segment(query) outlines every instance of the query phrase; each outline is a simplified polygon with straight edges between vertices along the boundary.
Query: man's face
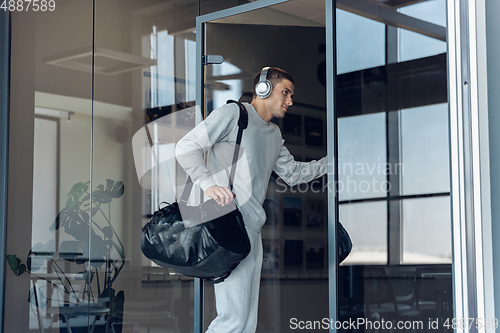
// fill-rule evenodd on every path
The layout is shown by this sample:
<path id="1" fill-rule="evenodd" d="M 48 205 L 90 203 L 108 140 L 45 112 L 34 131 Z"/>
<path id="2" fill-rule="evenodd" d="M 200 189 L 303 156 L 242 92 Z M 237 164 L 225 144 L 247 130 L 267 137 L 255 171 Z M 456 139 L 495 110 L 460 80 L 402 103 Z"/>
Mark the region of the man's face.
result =
<path id="1" fill-rule="evenodd" d="M 292 98 L 294 94 L 294 85 L 290 80 L 284 79 L 278 83 L 274 86 L 271 94 L 266 100 L 266 104 L 268 109 L 271 113 L 273 117 L 279 118 L 283 118 L 288 109 L 293 103 Z"/>

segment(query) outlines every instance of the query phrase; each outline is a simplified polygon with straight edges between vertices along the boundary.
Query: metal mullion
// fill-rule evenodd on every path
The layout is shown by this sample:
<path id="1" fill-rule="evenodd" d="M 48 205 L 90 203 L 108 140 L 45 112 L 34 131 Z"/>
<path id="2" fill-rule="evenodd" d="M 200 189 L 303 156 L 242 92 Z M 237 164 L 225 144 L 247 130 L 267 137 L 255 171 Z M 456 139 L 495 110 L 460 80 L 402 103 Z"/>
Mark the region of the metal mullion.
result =
<path id="1" fill-rule="evenodd" d="M 199 17 L 197 17 L 196 22 L 196 96 L 195 119 L 195 124 L 202 122 L 202 113 L 204 109 L 204 81 L 205 83 L 204 74 L 204 68 L 202 62 L 202 56 L 204 55 L 205 43 L 205 25 Z M 194 278 L 194 333 L 202 333 L 203 327 L 203 281 L 199 278 Z"/>
<path id="2" fill-rule="evenodd" d="M 6 244 L 7 206 L 8 161 L 9 134 L 10 82 L 10 17 L 8 11 L 0 11 L 0 97 L 0 186 L 0 258 L 1 262 L 0 267 L 0 333 L 4 331 L 4 312 L 5 290 Z"/>
<path id="3" fill-rule="evenodd" d="M 449 89 L 452 197 L 453 255 L 453 276 L 455 307 L 454 318 L 479 318 L 484 312 L 484 290 L 482 290 L 482 253 L 483 249 L 482 238 L 481 191 L 479 144 L 479 122 L 477 60 L 475 1 L 465 0 L 448 0 L 448 55 Z M 457 332 L 478 332 L 474 325 L 469 331 L 457 327 Z"/>
<path id="4" fill-rule="evenodd" d="M 394 196 L 378 197 L 370 198 L 356 199 L 340 201 L 339 203 L 340 205 L 345 204 L 359 203 L 366 202 L 372 202 L 385 201 L 398 200 L 415 199 L 435 197 L 450 196 L 451 192 L 439 192 L 437 193 L 416 194 L 412 195 L 400 195 Z"/>
<path id="5" fill-rule="evenodd" d="M 210 21 L 219 19 L 230 16 L 258 9 L 263 8 L 281 3 L 291 1 L 289 0 L 261 0 L 253 2 L 244 4 L 219 11 L 212 13 L 206 14 L 198 17 L 197 19 L 204 23 Z"/>
<path id="6" fill-rule="evenodd" d="M 325 0 L 326 36 L 326 79 L 327 123 L 327 137 L 328 175 L 328 184 L 334 184 L 328 187 L 327 207 L 328 215 L 328 274 L 329 296 L 329 319 L 334 322 L 337 322 L 338 312 L 338 264 L 337 231 L 337 225 L 339 209 L 337 189 L 338 183 L 338 140 L 337 136 L 338 112 L 336 101 L 337 77 L 336 56 L 336 0 Z M 334 332 L 337 330 L 330 324 L 329 331 Z"/>
<path id="7" fill-rule="evenodd" d="M 396 174 L 388 173 L 386 179 L 389 185 L 387 192 L 387 263 L 391 265 L 400 265 L 402 262 L 402 234 L 403 230 L 402 226 L 401 201 L 390 200 L 389 197 L 396 197 L 400 195 L 401 181 L 401 176 L 396 172 Z M 386 117 L 385 127 L 386 139 L 386 162 L 390 165 L 393 170 L 397 170 L 397 166 L 401 161 L 401 154 L 400 139 L 401 135 L 400 120 L 401 114 L 399 110 L 393 111 L 389 111 L 390 100 L 398 98 L 394 95 L 398 91 L 396 81 L 388 80 L 388 92 L 386 102 L 386 109 L 385 113 Z M 399 28 L 387 25 L 385 26 L 385 59 L 386 65 L 399 62 Z"/>
<path id="8" fill-rule="evenodd" d="M 463 194 L 463 174 L 462 170 L 463 160 L 463 154 L 461 150 L 463 139 L 462 134 L 459 129 L 462 127 L 462 119 L 459 111 L 462 108 L 461 91 L 462 80 L 459 65 L 461 60 L 460 47 L 461 42 L 460 37 L 460 20 L 458 14 L 460 10 L 460 4 L 458 0 L 448 0 L 447 7 L 447 41 L 448 55 L 447 59 L 449 92 L 449 109 L 450 157 L 451 195 L 452 208 L 451 210 L 452 222 L 452 253 L 454 308 L 454 318 L 462 318 L 466 317 L 466 305 L 467 300 L 466 285 L 466 277 L 463 273 L 466 266 L 464 251 L 465 245 L 463 241 L 465 232 L 464 224 L 460 221 L 464 220 Z"/>
<path id="9" fill-rule="evenodd" d="M 387 180 L 390 187 L 387 192 L 387 251 L 387 263 L 390 265 L 400 265 L 402 262 L 402 235 L 403 231 L 401 205 L 403 196 L 400 196 L 400 174 L 396 172 L 396 174 L 388 173 Z M 397 164 L 401 162 L 400 145 L 400 111 L 386 112 L 386 135 L 387 163 L 391 166 L 392 170 L 397 170 Z M 396 167 L 392 168 L 393 164 Z"/>
<path id="10" fill-rule="evenodd" d="M 474 317 L 477 312 L 476 300 L 477 296 L 475 271 L 476 261 L 474 251 L 475 231 L 474 224 L 475 220 L 474 191 L 475 183 L 472 177 L 474 172 L 472 151 L 473 147 L 472 139 L 473 131 L 471 121 L 472 120 L 470 78 L 470 55 L 469 51 L 470 47 L 469 32 L 469 0 L 460 0 L 460 32 L 461 48 L 460 46 L 461 58 L 460 66 L 462 81 L 462 117 L 463 125 L 461 129 L 463 134 L 464 174 L 464 185 L 463 189 L 465 197 L 464 199 L 465 217 L 465 247 L 466 264 L 465 269 L 468 301 L 467 306 L 468 317 Z M 472 328 L 472 332 L 475 332 L 475 328 Z"/>

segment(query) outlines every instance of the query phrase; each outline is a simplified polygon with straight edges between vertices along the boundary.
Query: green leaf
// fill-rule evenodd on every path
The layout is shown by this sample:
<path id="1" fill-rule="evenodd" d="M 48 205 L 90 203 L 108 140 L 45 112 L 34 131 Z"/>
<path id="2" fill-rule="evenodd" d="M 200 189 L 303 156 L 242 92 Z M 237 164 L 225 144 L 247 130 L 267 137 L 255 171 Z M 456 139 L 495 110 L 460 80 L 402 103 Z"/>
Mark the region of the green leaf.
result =
<path id="1" fill-rule="evenodd" d="M 124 186 L 123 182 L 119 181 L 117 182 L 116 182 L 110 192 L 110 196 L 113 198 L 117 198 L 121 197 L 124 193 Z"/>
<path id="2" fill-rule="evenodd" d="M 115 182 L 114 181 L 110 179 L 106 179 L 106 190 L 104 191 L 109 192 L 112 190 L 112 189 Z"/>
<path id="3" fill-rule="evenodd" d="M 84 194 L 88 192 L 89 186 L 90 181 L 89 181 L 85 183 L 81 182 L 75 184 L 68 193 L 67 197 L 66 206 L 68 208 L 70 208 L 74 206 L 79 206 L 82 200 L 81 198 Z"/>
<path id="4" fill-rule="evenodd" d="M 27 269 L 26 265 L 21 263 L 22 261 L 15 255 L 6 255 L 6 259 L 10 267 L 10 268 L 16 276 L 17 276 L 21 275 L 27 271 Z"/>
<path id="5" fill-rule="evenodd" d="M 71 190 L 69 191 L 68 196 L 75 196 L 80 197 L 83 193 L 88 191 L 89 183 L 89 181 L 85 183 L 81 182 L 74 184 Z"/>
<path id="6" fill-rule="evenodd" d="M 16 255 L 6 255 L 6 259 L 9 265 L 11 270 L 15 273 L 16 272 L 21 261 Z"/>
<path id="7" fill-rule="evenodd" d="M 100 190 L 97 190 L 93 192 L 93 201 L 96 203 L 102 204 L 106 204 L 112 201 L 112 200 L 108 193 Z"/>
<path id="8" fill-rule="evenodd" d="M 14 273 L 17 274 L 15 275 L 19 276 L 26 272 L 27 270 L 27 268 L 25 264 L 21 264 L 20 266 L 19 264 L 18 271 Z"/>
<path id="9" fill-rule="evenodd" d="M 81 216 L 83 221 L 87 222 L 85 223 L 90 223 L 90 217 L 88 213 L 84 211 L 80 211 L 79 213 Z"/>
<path id="10" fill-rule="evenodd" d="M 92 209 L 92 217 L 94 217 L 99 211 L 99 205 L 95 205 L 97 206 L 93 206 Z"/>

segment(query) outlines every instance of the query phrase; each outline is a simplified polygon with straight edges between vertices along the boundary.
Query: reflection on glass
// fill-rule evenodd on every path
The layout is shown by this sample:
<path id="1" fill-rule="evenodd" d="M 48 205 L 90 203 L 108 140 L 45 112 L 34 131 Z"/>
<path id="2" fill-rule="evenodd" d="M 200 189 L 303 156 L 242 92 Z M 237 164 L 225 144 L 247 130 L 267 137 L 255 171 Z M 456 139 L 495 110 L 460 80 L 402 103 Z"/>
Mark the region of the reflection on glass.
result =
<path id="1" fill-rule="evenodd" d="M 442 41 L 429 37 L 418 34 L 413 32 L 401 29 L 400 34 L 400 43 L 401 47 L 400 56 L 400 61 L 405 61 L 422 58 L 439 54 L 446 52 L 446 42 Z"/>
<path id="2" fill-rule="evenodd" d="M 112 114 L 104 107 L 94 107 L 94 162 L 92 171 L 95 182 L 110 178 L 123 181 L 126 191 L 111 213 L 117 225 L 113 241 L 122 240 L 126 264 L 112 284 L 116 294 L 123 291 L 124 301 L 121 308 L 116 308 L 110 296 L 110 316 L 112 323 L 102 327 L 106 332 L 119 331 L 157 331 L 170 332 L 193 331 L 193 279 L 158 266 L 143 256 L 140 245 L 141 228 L 158 208 L 161 202 L 173 203 L 176 199 L 177 188 L 184 186 L 186 179 L 182 169 L 177 167 L 173 155 L 176 141 L 194 127 L 195 103 L 195 68 L 196 62 L 194 25 L 196 12 L 186 13 L 180 8 L 159 5 L 139 4 L 137 8 L 124 11 L 120 1 L 102 1 L 97 14 L 96 35 L 107 35 L 109 44 L 134 56 L 153 60 L 153 65 L 109 77 L 95 76 L 96 100 L 112 104 L 111 109 L 121 105 L 129 107 L 129 112 L 120 115 Z M 119 98 L 114 98 L 114 84 L 121 84 L 125 93 Z M 129 30 L 118 29 L 109 35 L 105 27 L 111 24 L 122 27 L 127 26 Z M 185 22 L 180 32 L 177 20 L 170 19 L 173 15 Z M 98 273 L 107 276 L 106 269 Z M 148 131 L 153 145 L 152 149 L 148 137 Z M 94 225 L 95 233 L 99 231 L 98 226 Z M 120 44 L 111 42 L 120 39 Z M 136 17 L 137 10 L 142 13 Z"/>
<path id="3" fill-rule="evenodd" d="M 72 326 L 87 329 L 89 304 L 98 302 L 99 292 L 90 295 L 84 286 L 96 269 L 90 265 L 91 258 L 89 240 L 94 235 L 89 233 L 90 205 L 82 207 L 74 205 L 76 199 L 66 197 L 74 184 L 90 181 L 92 102 L 91 98 L 92 84 L 90 57 L 92 41 L 92 4 L 78 2 L 62 8 L 57 4 L 56 10 L 38 16 L 33 12 L 11 13 L 13 37 L 10 57 L 17 60 L 23 66 L 13 66 L 10 79 L 12 87 L 22 86 L 23 90 L 20 98 L 13 96 L 10 100 L 12 117 L 10 140 L 11 145 L 10 158 L 16 161 L 16 167 L 9 170 L 9 187 L 12 191 L 9 197 L 9 236 L 6 247 L 10 268 L 7 272 L 5 319 L 3 332 L 53 331 L 58 332 Z M 102 250 L 104 240 L 102 232 L 98 241 L 103 240 L 95 247 Z M 74 213 L 60 218 L 55 218 L 63 211 Z M 100 275 L 101 291 L 105 289 L 104 276 Z M 100 316 L 109 310 L 99 306 Z M 64 316 L 73 310 L 71 317 L 65 322 Z M 103 258 L 94 264 L 105 266 Z M 102 315 L 99 322 L 104 324 L 105 320 Z M 115 254 L 114 260 L 120 260 L 120 256 Z"/>
<path id="4" fill-rule="evenodd" d="M 447 104 L 438 104 L 418 108 L 403 110 L 401 112 L 401 127 L 402 161 L 404 168 L 402 175 L 402 188 L 401 193 L 405 195 L 431 193 L 450 192 L 449 169 L 449 165 L 448 118 L 448 108 Z"/>
<path id="5" fill-rule="evenodd" d="M 337 21 L 337 73 L 340 74 L 383 65 L 385 61 L 385 25 L 364 17 L 347 12 L 343 10 L 337 9 L 336 17 Z"/>
<path id="6" fill-rule="evenodd" d="M 447 195 L 446 197 L 439 197 L 419 199 L 410 199 L 404 200 L 402 205 L 403 213 L 402 219 L 403 237 L 403 264 L 451 263 L 452 258 L 451 249 L 451 228 L 450 205 L 450 199 Z"/>
<path id="7" fill-rule="evenodd" d="M 399 61 L 406 61 L 430 56 L 446 52 L 446 42 L 425 36 L 403 29 L 399 29 L 400 48 L 399 51 Z M 432 1 L 424 1 L 420 3 L 400 8 L 399 11 L 403 14 L 428 22 L 444 27 L 446 27 L 446 0 L 436 0 Z"/>
<path id="8" fill-rule="evenodd" d="M 338 188 L 340 201 L 378 197 L 386 197 L 389 189 L 387 179 L 388 174 L 401 172 L 396 164 L 394 167 L 386 163 L 386 150 L 385 113 L 374 114 L 340 118 L 338 122 L 339 160 L 339 183 Z"/>
<path id="9" fill-rule="evenodd" d="M 185 66 L 186 76 L 185 80 L 186 84 L 186 101 L 195 101 L 196 97 L 196 56 L 195 58 L 196 50 L 196 42 L 192 40 L 185 39 Z"/>
<path id="10" fill-rule="evenodd" d="M 35 118 L 35 125 L 34 156 L 33 160 L 34 170 L 33 182 L 34 186 L 33 191 L 33 225 L 32 242 L 34 251 L 43 251 L 43 249 L 36 244 L 43 244 L 50 240 L 55 241 L 54 236 L 50 231 L 49 227 L 53 222 L 58 206 L 57 199 L 57 169 L 58 157 L 57 144 L 59 137 L 59 127 L 58 120 L 54 119 Z M 55 252 L 55 246 L 45 250 L 51 252 Z"/>
<path id="11" fill-rule="evenodd" d="M 430 0 L 424 1 L 399 8 L 399 12 L 406 15 L 428 22 L 445 27 L 446 27 L 446 0 Z"/>
<path id="12" fill-rule="evenodd" d="M 157 65 L 151 68 L 151 82 L 152 86 L 151 93 L 151 107 L 167 106 L 170 105 L 175 104 L 176 99 L 175 92 L 175 87 L 174 36 L 169 35 L 167 31 L 156 31 L 156 27 L 154 27 L 151 37 L 151 48 L 152 58 L 157 60 Z"/>
<path id="13" fill-rule="evenodd" d="M 220 79 L 227 75 L 232 75 L 237 74 L 241 72 L 237 67 L 229 63 L 225 62 L 218 66 L 213 66 L 213 72 L 214 80 L 221 85 L 221 90 L 213 90 L 213 108 L 215 109 L 223 105 L 230 99 L 238 99 L 242 94 L 242 85 L 241 80 L 228 80 Z"/>
<path id="14" fill-rule="evenodd" d="M 401 22 L 410 23 L 410 16 L 446 28 L 446 0 L 430 1 L 384 1 L 383 7 L 391 7 L 401 20 L 382 24 L 369 11 L 362 8 L 350 8 L 347 2 L 341 7 L 356 14 L 337 11 L 338 111 L 339 218 L 352 238 L 353 251 L 339 268 L 338 291 L 339 319 L 344 320 L 355 320 L 359 318 L 372 321 L 372 326 L 364 326 L 364 332 L 391 330 L 373 326 L 381 323 L 381 319 L 392 321 L 409 320 L 422 326 L 407 327 L 404 331 L 426 331 L 430 320 L 442 321 L 453 316 L 451 260 L 451 235 L 448 120 L 446 69 L 446 41 L 402 29 Z M 385 191 L 374 192 L 383 189 L 366 186 L 372 182 L 386 185 Z M 365 193 L 351 191 L 355 184 L 365 186 Z M 431 329 L 435 332 L 446 332 L 444 328 L 438 324 Z M 344 186 L 352 180 L 351 187 Z"/>

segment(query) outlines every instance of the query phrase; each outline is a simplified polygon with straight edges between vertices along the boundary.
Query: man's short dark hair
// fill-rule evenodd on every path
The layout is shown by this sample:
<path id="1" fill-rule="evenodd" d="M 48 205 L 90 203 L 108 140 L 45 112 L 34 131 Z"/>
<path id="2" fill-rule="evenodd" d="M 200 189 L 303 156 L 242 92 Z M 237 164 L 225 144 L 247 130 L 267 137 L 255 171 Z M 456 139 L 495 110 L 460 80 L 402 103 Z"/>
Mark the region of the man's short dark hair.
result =
<path id="1" fill-rule="evenodd" d="M 285 79 L 291 81 L 294 85 L 294 81 L 290 74 L 283 70 L 279 68 L 275 67 L 270 67 L 267 74 L 267 78 L 271 83 L 273 88 L 280 82 Z M 258 84 L 262 70 L 257 73 L 257 74 L 254 79 L 253 86 L 253 98 L 257 97 L 256 96 L 255 87 Z"/>

